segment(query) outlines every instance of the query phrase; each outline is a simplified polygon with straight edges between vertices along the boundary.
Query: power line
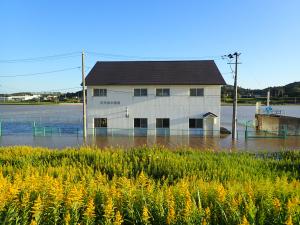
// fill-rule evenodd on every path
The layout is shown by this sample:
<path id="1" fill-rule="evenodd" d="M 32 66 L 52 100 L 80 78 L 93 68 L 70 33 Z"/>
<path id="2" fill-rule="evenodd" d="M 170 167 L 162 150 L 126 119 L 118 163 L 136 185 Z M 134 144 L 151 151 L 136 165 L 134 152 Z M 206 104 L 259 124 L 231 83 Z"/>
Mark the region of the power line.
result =
<path id="1" fill-rule="evenodd" d="M 83 87 L 69 87 L 71 88 L 66 88 L 56 89 L 48 90 L 40 92 L 34 92 L 37 93 L 50 92 L 63 91 L 70 90 L 79 89 Z"/>
<path id="2" fill-rule="evenodd" d="M 15 59 L 0 59 L 0 63 L 11 63 L 28 62 L 42 61 L 53 60 L 67 58 L 74 57 L 80 55 L 80 52 L 72 52 L 68 53 L 58 54 L 53 55 L 43 56 L 27 58 Z"/>
<path id="3" fill-rule="evenodd" d="M 9 78 L 16 77 L 21 77 L 34 76 L 48 74 L 61 72 L 66 71 L 77 69 L 79 69 L 82 67 L 71 67 L 73 68 L 68 68 L 57 70 L 48 71 L 44 72 L 31 73 L 25 74 L 9 75 L 0 75 L 0 77 L 5 77 Z"/>
<path id="4" fill-rule="evenodd" d="M 160 60 L 169 60 L 188 59 L 209 59 L 218 60 L 222 60 L 222 56 L 208 56 L 196 57 L 198 56 L 190 57 L 159 57 L 143 56 L 129 55 L 117 54 L 103 53 L 87 51 L 86 53 L 91 55 L 95 55 L 104 57 L 117 58 L 138 59 L 145 60 L 149 60 L 153 59 Z"/>
<path id="5" fill-rule="evenodd" d="M 117 54 L 98 52 L 88 51 L 85 53 L 92 55 L 94 55 L 109 58 L 121 58 L 131 59 L 152 60 L 169 60 L 190 59 L 204 59 L 219 60 L 223 59 L 221 55 L 217 56 L 203 56 L 199 57 L 195 56 L 191 57 L 163 57 L 147 56 L 127 55 L 121 54 Z M 12 59 L 0 59 L 0 63 L 17 63 L 38 62 L 68 58 L 78 56 L 82 53 L 78 51 L 77 51 L 75 52 L 74 52 L 59 54 L 44 56 L 32 57 L 28 58 Z"/>

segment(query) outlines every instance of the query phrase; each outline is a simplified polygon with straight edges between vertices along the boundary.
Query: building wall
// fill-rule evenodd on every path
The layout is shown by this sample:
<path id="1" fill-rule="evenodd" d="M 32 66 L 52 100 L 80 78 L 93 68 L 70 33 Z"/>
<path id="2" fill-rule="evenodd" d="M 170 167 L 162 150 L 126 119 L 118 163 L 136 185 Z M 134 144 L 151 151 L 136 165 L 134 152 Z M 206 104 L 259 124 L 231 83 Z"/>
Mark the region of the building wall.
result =
<path id="1" fill-rule="evenodd" d="M 187 133 L 189 129 L 189 118 L 202 118 L 204 113 L 211 112 L 218 116 L 218 117 L 214 119 L 213 129 L 217 135 L 220 128 L 220 103 L 221 85 L 215 85 L 204 86 L 198 85 L 144 85 L 126 86 L 107 85 L 103 86 L 88 86 L 87 91 L 87 119 L 88 133 L 92 135 L 94 128 L 94 118 L 108 118 L 108 128 L 133 129 L 134 125 L 134 118 L 148 118 L 148 134 L 155 134 L 156 122 L 156 118 L 170 118 L 170 123 L 171 135 L 182 134 Z M 148 97 L 137 97 L 133 96 L 133 92 L 134 88 L 148 88 Z M 170 88 L 170 96 L 166 97 L 156 97 L 156 88 Z M 204 88 L 204 97 L 196 96 L 198 97 L 189 96 L 190 88 Z M 97 97 L 93 96 L 93 88 L 102 88 L 107 89 L 107 97 Z M 129 118 L 126 117 L 126 107 L 128 110 Z M 204 119 L 204 130 L 206 130 L 206 123 Z M 114 104 L 103 104 L 109 102 Z M 211 121 L 211 119 L 207 119 L 207 121 Z"/>
<path id="2" fill-rule="evenodd" d="M 300 135 L 300 118 L 279 115 L 267 114 L 256 114 L 255 116 L 257 121 L 257 125 L 256 129 L 260 131 L 263 130 L 264 132 L 264 130 L 276 133 L 279 133 L 286 129 L 287 135 Z"/>

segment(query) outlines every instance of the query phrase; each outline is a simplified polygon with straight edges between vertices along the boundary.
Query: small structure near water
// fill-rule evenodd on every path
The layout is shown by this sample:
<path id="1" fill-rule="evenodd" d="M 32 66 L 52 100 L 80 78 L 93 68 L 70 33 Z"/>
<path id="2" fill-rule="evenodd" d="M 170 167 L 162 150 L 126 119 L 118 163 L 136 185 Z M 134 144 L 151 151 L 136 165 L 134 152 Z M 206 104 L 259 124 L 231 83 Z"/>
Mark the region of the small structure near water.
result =
<path id="1" fill-rule="evenodd" d="M 280 136 L 293 135 L 300 135 L 300 118 L 290 116 L 286 116 L 283 111 L 279 110 L 273 110 L 271 106 L 268 105 L 268 106 L 263 109 L 265 110 L 261 110 L 261 106 L 260 103 L 257 103 L 256 108 L 256 112 L 255 116 L 256 122 L 256 131 L 266 131 L 270 133 L 276 134 Z"/>
<path id="2" fill-rule="evenodd" d="M 256 130 L 259 131 L 267 131 L 277 133 L 279 134 L 286 131 L 286 135 L 300 135 L 300 118 L 282 115 L 274 114 L 256 114 L 255 117 L 257 122 L 256 125 Z"/>

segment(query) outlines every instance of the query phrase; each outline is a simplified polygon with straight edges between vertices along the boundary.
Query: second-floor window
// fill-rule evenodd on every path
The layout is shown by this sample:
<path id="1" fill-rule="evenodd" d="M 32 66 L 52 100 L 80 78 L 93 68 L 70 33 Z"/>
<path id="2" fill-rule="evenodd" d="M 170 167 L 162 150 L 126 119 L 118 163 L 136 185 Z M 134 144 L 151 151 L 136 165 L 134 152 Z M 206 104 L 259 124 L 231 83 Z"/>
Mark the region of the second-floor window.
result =
<path id="1" fill-rule="evenodd" d="M 93 96 L 98 96 L 99 98 L 99 96 L 103 97 L 107 96 L 107 89 L 93 89 Z"/>
<path id="2" fill-rule="evenodd" d="M 136 97 L 147 96 L 147 89 L 145 88 L 137 88 L 135 89 L 134 90 L 134 96 Z"/>
<path id="3" fill-rule="evenodd" d="M 190 96 L 204 96 L 204 89 L 202 88 L 191 88 L 190 91 Z"/>
<path id="4" fill-rule="evenodd" d="M 166 88 L 160 88 L 156 89 L 156 96 L 170 96 L 170 89 Z"/>

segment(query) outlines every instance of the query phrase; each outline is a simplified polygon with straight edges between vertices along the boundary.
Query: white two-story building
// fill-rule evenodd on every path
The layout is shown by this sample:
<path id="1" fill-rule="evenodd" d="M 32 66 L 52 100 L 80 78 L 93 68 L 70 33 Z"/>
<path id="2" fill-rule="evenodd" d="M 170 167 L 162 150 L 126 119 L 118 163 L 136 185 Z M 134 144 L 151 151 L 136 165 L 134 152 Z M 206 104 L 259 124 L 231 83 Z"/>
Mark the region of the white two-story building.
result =
<path id="1" fill-rule="evenodd" d="M 87 126 L 89 134 L 100 135 L 214 135 L 219 135 L 220 127 L 221 87 L 225 82 L 214 61 L 210 60 L 194 60 L 192 61 L 137 61 L 97 62 L 86 78 L 87 94 Z"/>

